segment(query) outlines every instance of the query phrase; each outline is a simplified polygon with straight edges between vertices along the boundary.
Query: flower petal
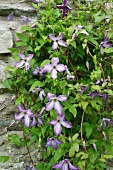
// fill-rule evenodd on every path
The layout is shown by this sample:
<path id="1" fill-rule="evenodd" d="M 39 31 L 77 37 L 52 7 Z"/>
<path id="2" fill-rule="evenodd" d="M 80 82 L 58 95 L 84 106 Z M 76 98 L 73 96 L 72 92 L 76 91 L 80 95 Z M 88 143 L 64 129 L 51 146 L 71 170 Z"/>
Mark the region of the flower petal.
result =
<path id="1" fill-rule="evenodd" d="M 53 68 L 51 64 L 48 64 L 44 65 L 44 66 L 42 70 L 43 70 L 43 73 L 50 72 L 52 69 Z"/>
<path id="2" fill-rule="evenodd" d="M 28 61 L 32 59 L 33 58 L 33 54 L 29 54 L 28 56 L 27 54 L 26 60 Z"/>
<path id="3" fill-rule="evenodd" d="M 26 114 L 24 117 L 24 123 L 28 128 L 30 125 L 30 117 Z"/>
<path id="4" fill-rule="evenodd" d="M 60 161 L 60 162 L 53 165 L 53 168 L 57 169 L 61 169 L 63 162 L 64 161 Z"/>
<path id="5" fill-rule="evenodd" d="M 29 62 L 25 62 L 25 69 L 28 70 L 30 69 L 30 66 Z"/>
<path id="6" fill-rule="evenodd" d="M 70 170 L 81 170 L 79 168 L 71 164 L 70 161 L 68 162 Z"/>
<path id="7" fill-rule="evenodd" d="M 56 50 L 58 47 L 58 43 L 55 41 L 54 40 L 52 47 L 53 50 Z"/>
<path id="8" fill-rule="evenodd" d="M 47 97 L 50 102 L 54 97 L 56 97 L 56 95 L 49 92 L 48 91 Z"/>
<path id="9" fill-rule="evenodd" d="M 64 6 L 68 5 L 67 4 L 67 0 L 64 0 Z"/>
<path id="10" fill-rule="evenodd" d="M 25 60 L 25 55 L 22 53 L 18 53 L 19 58 L 22 58 L 20 59 Z"/>
<path id="11" fill-rule="evenodd" d="M 55 126 L 54 124 L 54 132 L 57 137 L 61 132 L 62 130 L 62 127 L 60 123 L 61 122 L 57 122 Z"/>
<path id="12" fill-rule="evenodd" d="M 65 66 L 62 64 L 58 64 L 57 67 L 56 67 L 59 72 L 63 72 L 65 70 Z"/>
<path id="13" fill-rule="evenodd" d="M 61 168 L 61 170 L 68 170 L 68 163 L 66 162 L 67 163 L 64 162 Z"/>
<path id="14" fill-rule="evenodd" d="M 55 138 L 55 142 L 59 145 L 63 143 L 62 142 Z"/>
<path id="15" fill-rule="evenodd" d="M 55 101 L 54 104 L 54 109 L 56 110 L 57 114 L 62 114 L 62 105 L 58 102 L 60 101 Z"/>
<path id="16" fill-rule="evenodd" d="M 33 112 L 29 109 L 27 110 L 26 111 L 26 112 L 29 117 L 33 116 Z"/>
<path id="17" fill-rule="evenodd" d="M 61 123 L 64 127 L 68 128 L 72 128 L 72 126 L 70 122 L 66 121 L 61 121 Z"/>
<path id="18" fill-rule="evenodd" d="M 51 60 L 52 67 L 53 66 L 57 66 L 58 62 L 59 62 L 59 58 L 57 57 L 53 57 Z"/>
<path id="19" fill-rule="evenodd" d="M 18 104 L 18 111 L 21 112 L 25 112 L 25 111 L 24 107 L 20 104 Z"/>
<path id="20" fill-rule="evenodd" d="M 50 39 L 54 41 L 56 40 L 55 35 L 53 34 L 49 34 Z"/>
<path id="21" fill-rule="evenodd" d="M 43 97 L 47 95 L 45 94 L 44 90 L 41 90 L 39 94 L 39 97 L 42 102 L 44 99 Z"/>
<path id="22" fill-rule="evenodd" d="M 45 145 L 46 147 L 51 146 L 51 142 L 52 138 L 49 138 Z"/>
<path id="23" fill-rule="evenodd" d="M 38 123 L 42 125 L 44 124 L 43 120 L 41 119 L 43 118 L 38 118 Z"/>
<path id="24" fill-rule="evenodd" d="M 46 105 L 46 109 L 44 110 L 49 111 L 54 107 L 54 102 L 52 100 L 50 103 L 49 101 Z"/>
<path id="25" fill-rule="evenodd" d="M 67 45 L 65 41 L 64 40 L 60 40 L 59 39 L 58 44 L 64 47 L 67 47 Z"/>
<path id="26" fill-rule="evenodd" d="M 56 150 L 58 149 L 58 147 L 55 141 L 56 140 L 52 140 L 51 142 L 51 146 Z"/>
<path id="27" fill-rule="evenodd" d="M 33 118 L 32 125 L 30 126 L 35 126 L 36 124 L 36 120 L 34 116 Z"/>
<path id="28" fill-rule="evenodd" d="M 64 9 L 64 5 L 57 5 L 57 8 L 62 9 Z"/>
<path id="29" fill-rule="evenodd" d="M 62 33 L 60 34 L 59 35 L 57 39 L 58 40 L 60 40 L 64 38 L 64 34 Z"/>
<path id="30" fill-rule="evenodd" d="M 51 77 L 55 80 L 57 77 L 57 70 L 55 69 L 54 68 L 51 72 Z"/>
<path id="31" fill-rule="evenodd" d="M 65 95 L 59 95 L 57 98 L 59 101 L 64 102 L 67 100 L 67 96 Z"/>
<path id="32" fill-rule="evenodd" d="M 54 119 L 50 121 L 49 124 L 54 125 L 56 125 L 57 121 L 58 120 L 54 120 Z"/>
<path id="33" fill-rule="evenodd" d="M 24 113 L 22 112 L 18 114 L 15 114 L 14 116 L 16 120 L 20 120 L 24 115 Z"/>
<path id="34" fill-rule="evenodd" d="M 21 66 L 26 62 L 24 60 L 20 60 L 20 61 L 15 63 L 14 67 L 19 68 L 23 67 Z"/>

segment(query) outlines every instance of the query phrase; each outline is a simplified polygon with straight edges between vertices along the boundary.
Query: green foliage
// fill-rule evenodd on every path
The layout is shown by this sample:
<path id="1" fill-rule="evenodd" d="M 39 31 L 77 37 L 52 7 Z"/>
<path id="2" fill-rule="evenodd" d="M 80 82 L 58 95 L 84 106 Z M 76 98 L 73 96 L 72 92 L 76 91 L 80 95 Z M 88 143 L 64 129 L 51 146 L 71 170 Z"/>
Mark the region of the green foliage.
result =
<path id="1" fill-rule="evenodd" d="M 52 165 L 64 159 L 70 159 L 71 163 L 83 170 L 89 169 L 87 170 L 105 169 L 107 159 L 113 158 L 113 151 L 112 147 L 113 143 L 113 138 L 112 125 L 108 123 L 102 122 L 103 118 L 110 119 L 112 123 L 113 116 L 112 109 L 113 89 L 113 79 L 112 75 L 113 67 L 112 61 L 113 53 L 113 47 L 107 48 L 104 46 L 101 53 L 100 52 L 101 45 L 104 40 L 106 30 L 108 30 L 107 38 L 112 45 L 113 41 L 112 37 L 113 33 L 113 24 L 112 9 L 106 10 L 105 1 L 101 0 L 99 2 L 95 1 L 89 2 L 83 1 L 74 1 L 72 7 L 73 7 L 72 12 L 68 13 L 66 17 L 62 18 L 61 12 L 56 7 L 56 3 L 59 4 L 63 1 L 58 1 L 53 4 L 49 2 L 47 6 L 43 4 L 38 5 L 34 5 L 39 14 L 37 20 L 38 23 L 36 27 L 32 28 L 31 24 L 21 28 L 22 33 L 17 33 L 17 35 L 20 40 L 16 44 L 16 48 L 12 48 L 10 49 L 15 60 L 15 62 L 19 61 L 18 52 L 22 53 L 26 56 L 29 54 L 33 54 L 33 58 L 29 61 L 30 67 L 27 71 L 24 65 L 19 68 L 8 67 L 6 72 L 10 71 L 10 76 L 2 84 L 11 91 L 16 94 L 16 98 L 15 105 L 22 104 L 26 110 L 31 109 L 35 117 L 48 102 L 50 102 L 47 96 L 49 92 L 58 96 L 63 94 L 67 96 L 67 100 L 65 102 L 61 102 L 62 108 L 62 112 L 65 116 L 66 121 L 71 122 L 72 128 L 68 128 L 62 127 L 62 131 L 60 135 L 56 136 L 53 130 L 54 128 L 48 123 L 52 120 L 57 118 L 58 114 L 56 114 L 55 108 L 49 111 L 45 110 L 41 118 L 45 122 L 42 126 L 36 118 L 36 125 L 32 128 L 31 123 L 33 118 L 31 116 L 30 128 L 25 127 L 24 132 L 27 138 L 25 145 L 28 140 L 28 148 L 35 143 L 36 147 L 40 146 L 39 152 L 43 153 L 43 161 L 36 165 L 36 170 L 47 170 L 51 169 Z M 56 56 L 59 60 L 59 64 L 64 64 L 68 69 L 71 75 L 72 76 L 76 76 L 72 79 L 68 79 L 66 71 L 60 72 L 57 73 L 57 78 L 53 80 L 51 70 L 40 75 L 42 73 L 33 74 L 33 70 L 35 70 L 36 66 L 40 67 L 40 71 L 47 64 L 51 64 L 51 59 Z M 66 48 L 58 44 L 59 47 L 55 50 L 52 49 L 53 42 L 50 38 L 49 34 L 54 34 L 55 38 L 59 36 L 59 33 L 63 33 L 64 37 L 63 40 L 68 44 Z M 48 138 L 52 138 L 53 136 L 62 142 L 55 151 L 51 146 L 45 147 Z M 21 146 L 21 139 L 16 135 L 12 135 L 11 143 Z M 40 99 L 40 92 L 44 90 L 45 95 L 41 101 Z M 40 89 L 35 93 L 31 92 L 36 88 Z M 101 123 L 102 123 L 102 130 L 97 130 Z M 77 30 L 79 26 L 83 26 L 81 29 Z M 84 91 L 84 85 L 86 88 Z"/>

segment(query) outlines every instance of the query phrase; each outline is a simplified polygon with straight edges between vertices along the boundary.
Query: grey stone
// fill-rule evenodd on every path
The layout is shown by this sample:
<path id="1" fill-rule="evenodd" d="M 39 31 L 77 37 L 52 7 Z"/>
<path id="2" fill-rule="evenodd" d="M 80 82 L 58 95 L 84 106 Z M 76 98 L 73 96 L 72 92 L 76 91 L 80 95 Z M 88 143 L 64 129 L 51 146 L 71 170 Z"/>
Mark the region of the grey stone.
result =
<path id="1" fill-rule="evenodd" d="M 0 53 L 7 53 L 11 52 L 7 49 L 13 47 L 13 39 L 12 32 L 11 31 L 0 28 Z"/>

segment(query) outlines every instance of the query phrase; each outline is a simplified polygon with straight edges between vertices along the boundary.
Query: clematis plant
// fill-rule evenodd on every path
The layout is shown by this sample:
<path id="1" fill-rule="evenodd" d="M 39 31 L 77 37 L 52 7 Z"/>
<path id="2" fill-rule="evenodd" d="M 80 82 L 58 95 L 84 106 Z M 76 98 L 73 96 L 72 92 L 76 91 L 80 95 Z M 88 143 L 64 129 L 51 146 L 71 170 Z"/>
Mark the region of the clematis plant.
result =
<path id="1" fill-rule="evenodd" d="M 57 77 L 57 73 L 59 72 L 63 72 L 65 70 L 65 66 L 62 64 L 58 64 L 59 60 L 59 58 L 57 57 L 55 57 L 51 59 L 51 64 L 48 64 L 44 65 L 43 69 L 42 67 L 42 71 L 43 73 L 50 72 L 51 73 L 51 77 L 54 79 L 58 78 Z"/>
<path id="2" fill-rule="evenodd" d="M 61 39 L 65 38 L 64 37 L 64 34 L 62 33 L 61 32 L 57 38 L 56 38 L 54 34 L 49 34 L 50 39 L 53 41 L 52 49 L 54 50 L 58 49 L 58 45 L 60 45 L 64 47 L 67 47 L 67 45 L 65 41 Z"/>
<path id="3" fill-rule="evenodd" d="M 67 5 L 67 0 L 64 0 L 63 3 L 63 5 L 57 5 L 57 8 L 62 9 L 60 10 L 64 10 L 63 11 L 62 17 L 64 18 L 66 15 L 66 11 L 71 11 L 73 9 Z"/>
<path id="4" fill-rule="evenodd" d="M 61 161 L 60 162 L 53 165 L 53 168 L 63 170 L 70 170 L 68 169 L 73 170 L 81 170 L 79 168 L 71 164 L 70 160 L 69 159 L 65 159 Z"/>
<path id="5" fill-rule="evenodd" d="M 67 100 L 67 96 L 65 95 L 59 95 L 57 98 L 56 95 L 49 92 L 47 95 L 49 101 L 46 105 L 46 109 L 44 110 L 49 111 L 54 108 L 56 110 L 57 114 L 62 114 L 62 104 L 61 106 L 60 102 L 65 102 Z"/>
<path id="6" fill-rule="evenodd" d="M 53 125 L 54 127 L 54 132 L 57 137 L 61 132 L 62 130 L 62 126 L 63 126 L 67 128 L 72 128 L 72 127 L 71 123 L 65 120 L 65 114 L 61 114 L 63 115 L 58 115 L 56 120 L 54 120 L 54 119 L 49 122 L 49 124 Z"/>
<path id="7" fill-rule="evenodd" d="M 57 139 L 52 137 L 53 138 L 49 138 L 46 143 L 45 145 L 46 147 L 51 146 L 52 146 L 55 150 L 58 149 L 58 145 L 62 144 L 62 142 Z"/>
<path id="8" fill-rule="evenodd" d="M 28 127 L 30 127 L 30 120 L 33 115 L 33 113 L 30 109 L 26 110 L 25 110 L 21 104 L 18 104 L 18 112 L 20 113 L 16 114 L 15 115 L 15 119 L 19 121 L 24 117 L 24 124 Z M 36 125 L 35 124 L 35 123 L 33 120 L 32 126 Z"/>
<path id="9" fill-rule="evenodd" d="M 17 68 L 21 68 L 25 67 L 25 70 L 29 70 L 30 68 L 30 66 L 29 61 L 33 58 L 33 54 L 28 54 L 25 58 L 25 55 L 21 53 L 18 53 L 18 55 L 21 60 L 16 63 L 15 66 Z"/>

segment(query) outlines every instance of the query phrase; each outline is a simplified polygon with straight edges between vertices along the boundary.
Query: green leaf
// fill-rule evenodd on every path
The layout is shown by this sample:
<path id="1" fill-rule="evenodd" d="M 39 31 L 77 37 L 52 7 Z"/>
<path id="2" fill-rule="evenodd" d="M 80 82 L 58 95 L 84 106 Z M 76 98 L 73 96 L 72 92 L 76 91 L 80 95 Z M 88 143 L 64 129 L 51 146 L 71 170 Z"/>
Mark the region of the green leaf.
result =
<path id="1" fill-rule="evenodd" d="M 92 133 L 92 128 L 89 124 L 88 127 L 87 125 L 85 129 L 86 131 L 86 137 L 89 138 L 89 137 Z"/>
<path id="2" fill-rule="evenodd" d="M 73 146 L 75 151 L 78 152 L 79 150 L 79 144 L 76 142 L 74 142 Z"/>
<path id="3" fill-rule="evenodd" d="M 77 132 L 72 138 L 73 142 L 74 141 L 78 138 L 79 134 Z"/>
<path id="4" fill-rule="evenodd" d="M 109 48 L 106 48 L 101 51 L 104 53 L 113 53 L 113 47 Z M 112 56 L 111 55 L 111 57 L 112 57 Z"/>
<path id="5" fill-rule="evenodd" d="M 67 28 L 68 34 L 68 36 L 72 36 L 73 32 L 74 32 L 75 28 L 74 26 L 69 26 L 71 27 Z"/>
<path id="6" fill-rule="evenodd" d="M 75 41 L 71 41 L 70 45 L 71 44 L 76 50 L 76 42 Z"/>
<path id="7" fill-rule="evenodd" d="M 8 156 L 0 156 L 0 162 L 4 162 L 3 163 L 8 161 L 10 157 Z"/>
<path id="8" fill-rule="evenodd" d="M 1 83 L 2 85 L 10 90 L 12 90 L 10 83 L 10 81 L 9 80 L 5 80 L 5 81 Z"/>
<path id="9" fill-rule="evenodd" d="M 50 63 L 50 60 L 44 60 L 41 64 L 40 66 L 41 68 L 45 65 Z"/>
<path id="10" fill-rule="evenodd" d="M 69 151 L 69 156 L 72 157 L 74 156 L 75 152 L 74 147 L 72 145 Z"/>
<path id="11" fill-rule="evenodd" d="M 36 87 L 41 87 L 45 85 L 40 81 L 39 82 L 38 80 L 34 82 L 29 91 L 31 91 Z"/>

